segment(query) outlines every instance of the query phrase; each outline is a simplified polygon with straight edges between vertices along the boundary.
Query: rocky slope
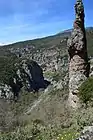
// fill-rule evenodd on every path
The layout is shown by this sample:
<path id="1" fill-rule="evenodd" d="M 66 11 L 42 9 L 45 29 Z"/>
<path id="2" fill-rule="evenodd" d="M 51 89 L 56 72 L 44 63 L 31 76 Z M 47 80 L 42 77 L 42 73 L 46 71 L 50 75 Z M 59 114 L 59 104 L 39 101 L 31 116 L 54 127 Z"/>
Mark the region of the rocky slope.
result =
<path id="1" fill-rule="evenodd" d="M 8 77 L 12 78 L 10 75 L 15 73 L 10 69 L 14 69 L 13 68 L 10 62 L 14 62 L 13 67 L 16 63 L 16 77 L 12 76 L 14 84 L 13 86 L 17 84 L 19 87 L 19 82 L 23 88 L 20 87 L 22 90 L 17 103 L 11 103 L 5 100 L 0 100 L 1 105 L 0 112 L 0 123 L 3 129 L 6 127 L 8 132 L 14 128 L 14 132 L 8 135 L 5 132 L 5 136 L 0 133 L 0 138 L 5 137 L 4 140 L 8 137 L 15 140 L 17 138 L 18 140 L 22 139 L 23 140 L 23 136 L 31 140 L 31 136 L 36 137 L 32 139 L 38 140 L 38 134 L 36 134 L 38 127 L 36 124 L 41 123 L 38 132 L 42 140 L 49 140 L 57 138 L 58 134 L 63 133 L 62 131 L 65 130 L 72 129 L 70 135 L 76 128 L 79 133 L 82 128 L 87 125 L 92 125 L 93 120 L 92 117 L 93 108 L 88 109 L 82 108 L 76 112 L 70 112 L 66 105 L 67 100 L 68 96 L 68 59 L 67 40 L 72 30 L 61 33 L 54 36 L 41 39 L 34 40 L 22 42 L 2 47 L 0 47 L 0 82 L 5 79 L 6 87 L 4 84 L 5 91 L 3 94 L 4 96 L 6 91 L 9 92 L 11 87 L 7 87 L 7 82 L 9 82 L 7 78 L 6 67 L 7 66 Z M 88 51 L 92 62 L 93 51 L 92 50 L 93 40 L 92 42 L 93 34 L 93 29 L 87 29 Z M 43 91 L 39 90 L 39 93 L 27 92 L 28 91 L 41 89 L 41 87 L 46 88 L 46 80 L 52 83 Z M 10 55 L 15 56 L 16 54 L 18 61 L 16 62 L 13 60 L 10 57 Z M 33 127 L 32 122 L 36 122 Z M 15 130 L 16 126 L 18 131 Z M 7 63 L 8 58 L 10 58 L 8 62 Z M 69 136 L 68 133 L 67 131 L 67 136 Z M 10 94 L 5 94 L 7 96 Z M 13 92 L 10 93 L 13 95 Z M 2 63 L 5 65 L 1 65 Z M 31 129 L 28 127 L 32 127 Z M 92 75 L 92 68 L 91 73 Z M 28 61 L 22 61 L 27 60 Z M 8 91 L 5 90 L 8 89 Z M 21 70 L 21 75 L 20 73 Z"/>
<path id="2" fill-rule="evenodd" d="M 12 70 L 13 70 L 13 74 L 11 74 L 12 71 L 11 70 L 10 71 L 10 76 L 12 77 L 9 77 L 9 67 L 7 66 L 6 65 L 7 69 L 5 72 L 7 72 L 6 76 L 8 76 L 6 80 L 8 81 L 4 81 L 2 80 L 0 84 L 0 97 L 4 97 L 8 99 L 10 98 L 10 99 L 14 97 L 14 98 L 18 97 L 19 93 L 22 87 L 23 89 L 24 87 L 24 90 L 29 92 L 33 91 L 37 91 L 41 88 L 43 89 L 47 88 L 47 86 L 51 83 L 46 80 L 44 80 L 42 68 L 34 61 L 26 60 L 21 60 L 20 62 L 14 63 L 13 68 Z"/>

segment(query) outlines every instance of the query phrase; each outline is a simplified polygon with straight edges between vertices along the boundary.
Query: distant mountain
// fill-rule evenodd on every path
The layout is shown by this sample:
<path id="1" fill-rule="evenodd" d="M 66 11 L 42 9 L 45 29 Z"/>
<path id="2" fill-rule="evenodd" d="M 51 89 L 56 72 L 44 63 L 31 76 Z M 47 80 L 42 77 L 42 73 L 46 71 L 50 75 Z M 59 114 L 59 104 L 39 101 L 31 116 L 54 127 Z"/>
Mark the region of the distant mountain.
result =
<path id="1" fill-rule="evenodd" d="M 65 30 L 58 33 L 58 34 L 69 35 L 72 31 L 74 29 L 67 29 L 69 30 Z"/>
<path id="2" fill-rule="evenodd" d="M 7 44 L 3 43 L 0 43 L 0 46 L 5 46 Z"/>
<path id="3" fill-rule="evenodd" d="M 92 30 L 93 32 L 93 27 L 87 27 L 86 29 L 87 31 L 91 31 Z"/>
<path id="4" fill-rule="evenodd" d="M 12 44 L 6 45 L 4 47 L 5 50 L 6 48 L 9 49 L 14 48 L 12 49 L 16 48 L 14 49 L 21 48 L 19 49 L 24 48 L 27 46 L 34 46 L 34 50 L 37 49 L 35 50 L 43 48 L 49 48 L 54 46 L 55 47 L 59 45 L 60 46 L 64 46 L 66 47 L 68 37 L 70 37 L 71 33 L 71 31 L 74 29 L 70 29 L 63 31 L 51 36 L 46 37 L 42 38 L 35 39 L 31 40 L 29 40 L 18 42 Z M 89 55 L 93 55 L 93 27 L 87 27 L 86 29 L 86 33 L 87 39 L 88 49 Z"/>

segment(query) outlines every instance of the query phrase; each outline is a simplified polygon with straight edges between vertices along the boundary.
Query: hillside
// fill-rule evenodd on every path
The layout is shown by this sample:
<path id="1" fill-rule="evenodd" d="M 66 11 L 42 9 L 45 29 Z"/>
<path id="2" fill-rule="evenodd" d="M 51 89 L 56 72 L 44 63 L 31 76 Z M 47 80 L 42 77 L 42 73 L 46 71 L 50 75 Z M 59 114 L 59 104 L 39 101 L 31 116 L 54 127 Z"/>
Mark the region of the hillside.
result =
<path id="1" fill-rule="evenodd" d="M 42 38 L 31 40 L 30 40 L 19 42 L 13 44 L 2 46 L 0 48 L 0 54 L 1 54 L 0 56 L 4 54 L 5 56 L 6 52 L 9 53 L 10 52 L 7 52 L 10 48 L 10 51 L 12 47 L 12 51 L 15 50 L 25 49 L 26 46 L 31 49 L 31 51 L 41 50 L 42 49 L 46 49 L 51 48 L 49 47 L 55 48 L 59 46 L 59 47 L 63 47 L 66 48 L 67 46 L 66 44 L 67 40 L 71 33 L 72 29 L 70 29 L 59 33 L 55 35 Z M 92 54 L 93 50 L 92 48 L 93 42 L 93 27 L 87 27 L 86 30 L 87 41 L 88 49 L 89 56 L 93 56 L 93 52 Z"/>
<path id="2" fill-rule="evenodd" d="M 27 60 L 28 63 L 30 62 L 28 60 L 32 60 L 36 61 L 43 70 L 44 79 L 50 81 L 51 84 L 45 89 L 40 89 L 36 92 L 31 91 L 29 92 L 23 88 L 20 91 L 17 103 L 12 100 L 0 99 L 0 139 L 7 140 L 5 139 L 12 140 L 62 140 L 60 139 L 67 140 L 71 140 L 77 138 L 79 135 L 81 130 L 86 126 L 93 124 L 93 103 L 86 105 L 82 103 L 82 107 L 75 111 L 71 110 L 67 107 L 68 89 L 68 59 L 67 40 L 71 33 L 71 29 L 66 31 L 59 33 L 55 35 L 39 39 L 31 40 L 26 41 L 0 47 L 0 79 L 7 81 L 10 77 L 12 68 L 14 76 L 15 74 L 14 63 L 20 64 L 19 62 L 22 60 Z M 93 57 L 93 47 L 92 49 L 93 41 L 93 27 L 86 28 L 86 31 L 89 57 Z M 91 79 L 81 87 L 80 91 L 84 94 L 84 88 L 87 83 L 87 88 L 90 88 L 93 82 Z M 91 87 L 91 93 L 93 93 L 93 89 Z M 85 89 L 85 91 L 90 92 L 90 90 Z M 6 72 L 7 69 L 8 75 Z"/>

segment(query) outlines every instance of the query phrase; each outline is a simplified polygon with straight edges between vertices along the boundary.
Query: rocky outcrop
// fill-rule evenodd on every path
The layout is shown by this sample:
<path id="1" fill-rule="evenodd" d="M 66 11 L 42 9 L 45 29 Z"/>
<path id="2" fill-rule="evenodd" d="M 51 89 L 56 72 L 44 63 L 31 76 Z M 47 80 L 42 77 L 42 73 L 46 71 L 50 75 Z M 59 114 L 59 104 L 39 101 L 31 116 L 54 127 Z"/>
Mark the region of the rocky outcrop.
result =
<path id="1" fill-rule="evenodd" d="M 90 72 L 89 76 L 92 77 L 93 75 L 93 58 L 90 58 Z"/>
<path id="2" fill-rule="evenodd" d="M 43 71 L 41 67 L 34 61 L 27 60 L 23 60 L 19 63 L 15 64 L 15 71 L 14 78 L 13 76 L 10 80 L 9 78 L 9 83 L 8 85 L 3 83 L 4 84 L 0 84 L 0 97 L 8 98 L 9 99 L 13 97 L 15 98 L 16 96 L 17 98 L 21 89 L 22 88 L 27 91 L 29 92 L 33 91 L 37 91 L 42 88 L 44 89 L 48 87 L 47 86 L 51 83 L 49 81 L 45 80 L 44 79 L 43 75 Z"/>
<path id="3" fill-rule="evenodd" d="M 1 84 L 0 87 L 0 98 L 6 98 L 11 99 L 12 96 L 13 98 L 12 88 L 9 86 L 5 84 Z"/>
<path id="4" fill-rule="evenodd" d="M 69 102 L 71 106 L 76 107 L 78 103 L 79 100 L 77 96 L 78 90 L 78 88 L 82 83 L 89 75 L 89 72 L 90 66 L 88 62 L 87 47 L 86 35 L 85 31 L 84 22 L 84 7 L 82 1 L 83 0 L 77 0 L 76 4 L 75 5 L 76 19 L 75 19 L 73 27 L 74 27 L 73 31 L 72 32 L 71 37 L 72 38 L 68 39 L 68 43 L 67 44 L 69 48 L 68 47 L 69 57 Z"/>
<path id="5" fill-rule="evenodd" d="M 93 126 L 87 126 L 87 128 L 86 126 L 82 132 L 81 131 L 80 137 L 75 140 L 93 140 Z"/>

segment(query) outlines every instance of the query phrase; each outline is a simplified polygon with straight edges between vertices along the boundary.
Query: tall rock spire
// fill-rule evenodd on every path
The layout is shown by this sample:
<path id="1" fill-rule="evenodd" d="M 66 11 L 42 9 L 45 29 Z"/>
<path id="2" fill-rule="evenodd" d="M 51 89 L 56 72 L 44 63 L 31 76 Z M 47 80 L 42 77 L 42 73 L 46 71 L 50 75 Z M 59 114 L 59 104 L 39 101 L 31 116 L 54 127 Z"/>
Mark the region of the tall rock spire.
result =
<path id="1" fill-rule="evenodd" d="M 86 37 L 85 29 L 84 24 L 84 16 L 85 18 L 84 10 L 84 6 L 82 0 L 77 0 L 76 4 L 75 5 L 75 10 L 76 16 L 73 26 L 73 30 L 71 36 L 70 40 L 69 38 L 67 44 L 68 45 L 69 59 L 69 104 L 73 107 L 77 107 L 79 102 L 79 98 L 77 97 L 78 91 L 79 86 L 80 86 L 89 75 L 90 66 L 88 62 L 87 48 Z"/>
<path id="2" fill-rule="evenodd" d="M 77 0 L 76 4 L 75 5 L 76 18 L 78 20 L 82 22 L 83 20 L 84 22 L 84 16 L 85 18 L 84 13 L 84 6 L 82 0 Z"/>

